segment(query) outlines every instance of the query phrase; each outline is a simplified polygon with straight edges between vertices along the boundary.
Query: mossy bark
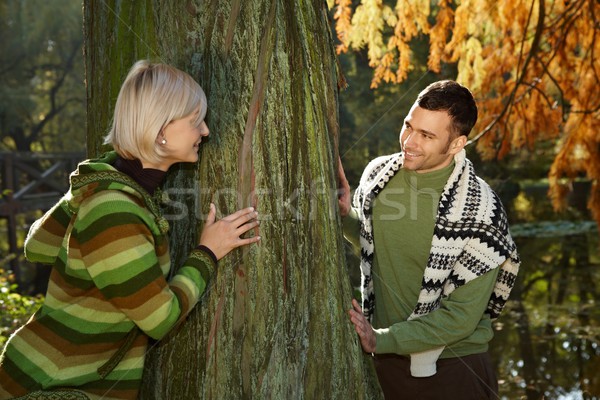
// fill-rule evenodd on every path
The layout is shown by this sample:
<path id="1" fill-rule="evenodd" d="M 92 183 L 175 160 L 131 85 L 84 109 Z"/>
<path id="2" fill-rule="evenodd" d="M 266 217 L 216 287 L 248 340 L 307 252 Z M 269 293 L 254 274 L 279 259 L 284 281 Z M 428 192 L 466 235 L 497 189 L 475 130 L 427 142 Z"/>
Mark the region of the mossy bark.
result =
<path id="1" fill-rule="evenodd" d="M 197 227 L 213 200 L 221 217 L 242 207 L 255 206 L 262 222 L 258 233 L 262 238 L 261 244 L 233 252 L 219 262 L 219 270 L 206 294 L 184 324 L 149 351 L 141 397 L 145 399 L 335 398 L 340 399 L 380 398 L 380 394 L 368 357 L 363 354 L 348 316 L 352 291 L 347 275 L 337 205 L 336 180 L 338 119 L 337 112 L 337 65 L 324 1 L 242 0 L 189 2 L 144 1 L 128 11 L 128 2 L 85 2 L 88 96 L 88 147 L 92 154 L 99 152 L 99 133 L 105 133 L 119 85 L 131 64 L 138 58 L 148 57 L 171 63 L 189 72 L 201 84 L 208 96 L 207 122 L 212 134 L 202 148 L 199 166 L 182 165 L 171 172 L 165 185 L 171 204 L 165 211 L 172 223 L 171 237 L 174 265 L 179 265 L 197 240 Z M 120 26 L 130 24 L 131 32 Z"/>

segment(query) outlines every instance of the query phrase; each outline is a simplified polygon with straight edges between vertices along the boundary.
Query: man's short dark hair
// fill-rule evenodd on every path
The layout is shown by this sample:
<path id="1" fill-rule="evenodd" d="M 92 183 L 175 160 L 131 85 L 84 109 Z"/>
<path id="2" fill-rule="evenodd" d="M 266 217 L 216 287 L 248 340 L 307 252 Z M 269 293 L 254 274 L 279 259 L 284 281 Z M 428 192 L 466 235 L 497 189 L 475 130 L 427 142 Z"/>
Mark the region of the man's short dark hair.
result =
<path id="1" fill-rule="evenodd" d="M 432 111 L 446 111 L 450 116 L 452 120 L 452 124 L 451 128 L 453 132 L 462 135 L 468 136 L 470 132 L 477 120 L 477 107 L 474 99 L 471 93 L 467 88 L 452 80 L 442 80 L 431 84 L 424 89 L 419 95 L 416 101 L 417 105 L 424 109 Z"/>

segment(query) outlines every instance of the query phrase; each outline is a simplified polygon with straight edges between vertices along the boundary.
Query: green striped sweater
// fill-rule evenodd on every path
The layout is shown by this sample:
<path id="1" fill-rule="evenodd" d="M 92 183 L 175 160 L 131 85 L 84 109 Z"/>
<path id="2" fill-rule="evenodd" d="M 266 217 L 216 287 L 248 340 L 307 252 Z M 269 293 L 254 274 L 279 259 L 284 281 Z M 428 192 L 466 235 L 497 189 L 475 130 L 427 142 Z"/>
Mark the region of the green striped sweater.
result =
<path id="1" fill-rule="evenodd" d="M 25 253 L 28 260 L 53 266 L 44 304 L 27 323 L 10 338 L 0 358 L 0 400 L 37 392 L 69 388 L 85 393 L 89 398 L 116 399 L 135 399 L 140 385 L 148 338 L 160 339 L 185 318 L 204 291 L 217 265 L 208 253 L 196 248 L 169 283 L 165 280 L 171 268 L 167 237 L 168 223 L 162 218 L 155 202 L 135 181 L 112 167 L 116 155 L 110 152 L 105 158 L 83 162 L 71 176 L 71 189 L 59 202 L 31 227 L 25 243 Z"/>

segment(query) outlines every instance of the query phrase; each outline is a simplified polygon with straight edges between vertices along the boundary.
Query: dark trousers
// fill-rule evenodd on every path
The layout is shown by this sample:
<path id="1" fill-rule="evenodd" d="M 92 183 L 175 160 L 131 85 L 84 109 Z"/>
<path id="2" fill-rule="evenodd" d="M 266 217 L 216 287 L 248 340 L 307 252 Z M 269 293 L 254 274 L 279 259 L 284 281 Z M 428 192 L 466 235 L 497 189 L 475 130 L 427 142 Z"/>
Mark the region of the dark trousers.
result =
<path id="1" fill-rule="evenodd" d="M 386 400 L 399 400 L 403 399 L 418 400 L 436 400 L 441 399 L 464 400 L 484 400 L 488 399 L 498 400 L 498 383 L 488 352 L 460 357 L 437 360 L 437 373 L 431 377 L 419 378 L 412 377 L 410 373 L 410 358 L 393 354 L 387 354 L 375 355 L 375 365 L 379 381 Z"/>

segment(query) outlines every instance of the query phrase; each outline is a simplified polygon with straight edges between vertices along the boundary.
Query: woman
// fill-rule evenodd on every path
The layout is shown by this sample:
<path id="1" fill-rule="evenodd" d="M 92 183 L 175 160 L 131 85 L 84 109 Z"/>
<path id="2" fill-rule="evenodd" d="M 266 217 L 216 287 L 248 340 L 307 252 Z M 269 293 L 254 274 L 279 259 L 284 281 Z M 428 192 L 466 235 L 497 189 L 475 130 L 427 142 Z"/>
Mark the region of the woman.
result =
<path id="1" fill-rule="evenodd" d="M 241 210 L 215 222 L 215 208 L 212 204 L 197 247 L 193 249 L 184 264 L 168 283 L 165 279 L 171 268 L 167 238 L 168 224 L 161 216 L 153 195 L 171 165 L 180 162 L 197 162 L 200 142 L 210 133 L 205 122 L 206 98 L 200 86 L 188 75 L 168 65 L 139 61 L 132 68 L 123 84 L 116 103 L 112 128 L 104 141 L 115 149 L 98 159 L 84 161 L 71 176 L 71 189 L 58 203 L 31 227 L 25 243 L 25 255 L 30 261 L 51 264 L 53 268 L 44 304 L 31 320 L 10 338 L 0 359 L 0 399 L 16 398 L 135 399 L 138 392 L 149 338 L 160 339 L 185 318 L 205 290 L 216 269 L 218 260 L 237 247 L 257 242 L 261 237 L 239 238 L 242 234 L 258 226 L 257 213 L 251 208 Z"/>

